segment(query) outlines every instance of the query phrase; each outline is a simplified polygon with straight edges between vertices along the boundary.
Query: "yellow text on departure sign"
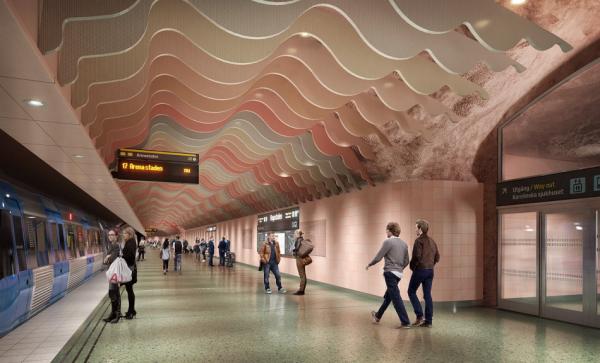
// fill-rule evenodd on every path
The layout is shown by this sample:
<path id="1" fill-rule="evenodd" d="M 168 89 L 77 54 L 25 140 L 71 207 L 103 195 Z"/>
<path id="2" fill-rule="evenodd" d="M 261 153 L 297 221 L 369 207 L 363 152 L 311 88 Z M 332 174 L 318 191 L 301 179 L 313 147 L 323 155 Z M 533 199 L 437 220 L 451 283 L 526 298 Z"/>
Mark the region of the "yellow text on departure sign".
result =
<path id="1" fill-rule="evenodd" d="M 121 162 L 122 170 L 141 171 L 146 171 L 156 173 L 160 173 L 164 171 L 164 170 L 163 166 L 150 164 L 138 164 L 131 162 Z"/>

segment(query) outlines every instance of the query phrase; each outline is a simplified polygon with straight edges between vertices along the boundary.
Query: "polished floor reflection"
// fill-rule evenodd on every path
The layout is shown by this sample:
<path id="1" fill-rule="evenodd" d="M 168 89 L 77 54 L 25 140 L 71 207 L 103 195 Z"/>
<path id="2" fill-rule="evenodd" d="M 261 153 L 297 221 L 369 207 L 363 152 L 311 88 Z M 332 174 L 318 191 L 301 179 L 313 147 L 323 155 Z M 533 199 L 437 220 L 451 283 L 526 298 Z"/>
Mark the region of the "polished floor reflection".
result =
<path id="1" fill-rule="evenodd" d="M 592 329 L 486 308 L 437 309 L 433 328 L 397 329 L 399 322 L 392 309 L 388 310 L 380 325 L 371 325 L 369 312 L 378 306 L 380 299 L 309 284 L 306 296 L 280 295 L 264 295 L 262 287 L 262 273 L 253 268 L 237 266 L 233 269 L 216 267 L 211 270 L 204 264 L 197 264 L 190 258 L 184 258 L 184 273 L 162 276 L 160 259 L 151 250 L 151 258 L 140 264 L 139 281 L 136 288 L 138 318 L 113 325 L 107 324 L 98 338 L 88 343 L 94 345 L 88 357 L 90 361 L 149 362 L 180 361 L 217 362 L 250 362 L 267 361 L 290 362 L 375 362 L 423 361 L 500 362 L 560 361 L 565 362 L 596 362 L 600 354 L 600 330 Z M 284 278 L 284 287 L 291 291 L 297 286 L 297 278 Z M 127 300 L 124 293 L 123 310 L 127 309 Z"/>

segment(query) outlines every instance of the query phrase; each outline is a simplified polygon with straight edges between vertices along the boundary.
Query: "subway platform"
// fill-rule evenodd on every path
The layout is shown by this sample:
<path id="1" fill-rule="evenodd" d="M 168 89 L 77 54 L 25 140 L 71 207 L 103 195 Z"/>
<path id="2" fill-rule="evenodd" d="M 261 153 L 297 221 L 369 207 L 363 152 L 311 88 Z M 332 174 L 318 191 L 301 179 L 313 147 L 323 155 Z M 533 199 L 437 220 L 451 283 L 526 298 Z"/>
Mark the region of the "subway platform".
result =
<path id="1" fill-rule="evenodd" d="M 184 256 L 182 275 L 170 272 L 164 277 L 158 255 L 151 250 L 147 260 L 139 263 L 139 281 L 135 286 L 137 318 L 108 325 L 101 320 L 110 310 L 104 277 L 101 273 L 0 340 L 0 362 L 66 361 L 111 362 L 251 362 L 267 361 L 290 362 L 564 362 L 597 362 L 600 355 L 600 331 L 593 329 L 492 309 L 472 307 L 453 309 L 443 305 L 436 306 L 433 328 L 398 329 L 399 321 L 391 306 L 379 325 L 372 325 L 369 312 L 379 306 L 380 298 L 309 283 L 306 296 L 290 295 L 298 283 L 297 278 L 284 276 L 283 283 L 289 293 L 267 295 L 263 293 L 262 274 L 252 267 L 238 264 L 233 268 L 216 266 L 211 268 L 205 263 L 195 262 L 191 256 Z M 122 310 L 127 310 L 127 297 L 123 290 Z"/>

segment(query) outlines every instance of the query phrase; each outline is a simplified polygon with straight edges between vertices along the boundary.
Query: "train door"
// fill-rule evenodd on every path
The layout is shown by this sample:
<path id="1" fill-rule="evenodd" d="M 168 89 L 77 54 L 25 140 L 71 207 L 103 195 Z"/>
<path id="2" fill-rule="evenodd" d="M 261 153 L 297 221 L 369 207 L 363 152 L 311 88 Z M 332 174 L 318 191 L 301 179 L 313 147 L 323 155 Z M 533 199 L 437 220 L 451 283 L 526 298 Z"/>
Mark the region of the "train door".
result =
<path id="1" fill-rule="evenodd" d="M 78 257 L 77 252 L 75 233 L 75 226 L 72 224 L 66 224 L 67 236 L 67 248 L 69 255 L 69 259 L 74 259 Z"/>
<path id="2" fill-rule="evenodd" d="M 0 209 L 0 279 L 15 274 L 16 270 L 14 255 L 14 248 L 12 236 L 11 215 L 9 211 L 4 209 Z"/>

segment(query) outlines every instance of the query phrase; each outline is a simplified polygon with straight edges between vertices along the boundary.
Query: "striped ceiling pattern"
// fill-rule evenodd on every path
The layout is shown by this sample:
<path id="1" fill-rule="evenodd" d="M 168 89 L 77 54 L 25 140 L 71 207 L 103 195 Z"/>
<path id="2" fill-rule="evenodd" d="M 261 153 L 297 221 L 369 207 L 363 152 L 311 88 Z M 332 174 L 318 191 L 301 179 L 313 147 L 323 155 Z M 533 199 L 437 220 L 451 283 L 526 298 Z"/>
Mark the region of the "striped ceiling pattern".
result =
<path id="1" fill-rule="evenodd" d="M 374 158 L 373 144 L 390 145 L 383 126 L 392 123 L 408 134 L 419 135 L 426 143 L 430 136 L 425 128 L 406 111 L 417 105 L 430 116 L 445 115 L 447 122 L 460 122 L 460 118 L 431 94 L 446 86 L 458 96 L 490 97 L 484 89 L 463 76 L 479 63 L 498 73 L 511 66 L 519 73 L 526 69 L 505 53 L 523 39 L 540 52 L 556 45 L 566 52 L 571 48 L 566 42 L 490 0 L 373 0 L 293 1 L 225 0 L 44 0 L 41 13 L 38 45 L 43 54 L 58 52 L 58 82 L 70 88 L 71 105 L 80 112 L 82 122 L 109 167 L 114 161 L 116 148 L 127 147 L 200 153 L 200 185 L 187 185 L 123 181 L 119 184 L 144 226 L 169 231 L 206 224 L 356 190 L 381 178 L 370 174 L 365 164 Z M 473 37 L 454 30 L 464 23 Z"/>

